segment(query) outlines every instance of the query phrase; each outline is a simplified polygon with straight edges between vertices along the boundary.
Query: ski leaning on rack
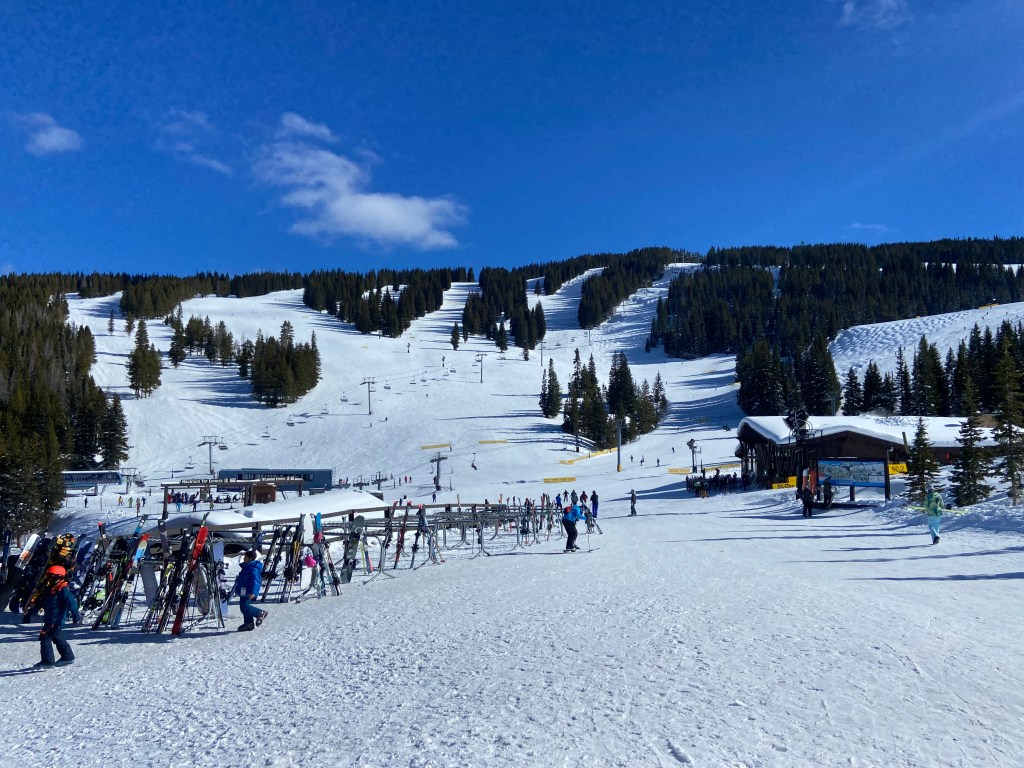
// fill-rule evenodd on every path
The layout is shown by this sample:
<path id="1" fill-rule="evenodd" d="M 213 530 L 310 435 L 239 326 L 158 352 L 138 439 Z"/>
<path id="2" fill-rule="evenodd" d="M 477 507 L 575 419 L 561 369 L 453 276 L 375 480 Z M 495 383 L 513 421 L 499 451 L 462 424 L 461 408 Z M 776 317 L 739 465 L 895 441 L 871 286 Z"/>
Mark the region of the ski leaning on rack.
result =
<path id="1" fill-rule="evenodd" d="M 404 513 L 402 522 L 399 529 L 396 543 L 395 560 L 393 569 L 397 569 L 399 560 L 403 552 L 406 533 L 411 505 L 407 503 Z"/>
<path id="2" fill-rule="evenodd" d="M 171 631 L 173 635 L 181 634 L 184 621 L 191 593 L 195 587 L 196 572 L 200 565 L 200 561 L 208 534 L 208 529 L 206 525 L 207 513 L 203 518 L 195 538 L 184 576 L 175 618 Z"/>
<path id="3" fill-rule="evenodd" d="M 295 584 L 301 582 L 302 564 L 300 554 L 304 538 L 305 514 L 301 514 L 294 532 L 287 553 L 284 571 L 284 582 L 280 602 L 284 603 L 289 601 Z"/>
<path id="4" fill-rule="evenodd" d="M 350 524 L 345 543 L 341 566 L 338 576 L 343 584 L 351 583 L 352 576 L 357 563 L 358 548 L 365 524 L 365 518 L 361 515 L 356 517 Z"/>
<path id="5" fill-rule="evenodd" d="M 183 530 L 180 547 L 174 559 L 166 561 L 156 596 L 151 603 L 143 622 L 143 631 L 155 631 L 159 633 L 163 632 L 172 614 L 176 612 L 178 591 L 186 565 L 187 558 L 191 550 L 191 533 Z"/>
<path id="6" fill-rule="evenodd" d="M 31 534 L 27 540 L 23 549 L 15 562 L 9 567 L 6 580 L 0 589 L 0 610 L 5 609 L 14 596 L 23 579 L 27 576 L 27 569 L 41 540 L 39 534 Z"/>
<path id="7" fill-rule="evenodd" d="M 259 602 L 266 602 L 272 582 L 279 576 L 279 570 L 286 545 L 290 544 L 289 534 L 290 526 L 275 528 L 274 534 L 270 548 L 264 561 L 263 584 L 263 593 Z M 270 569 L 266 568 L 270 562 Z"/>
<path id="8" fill-rule="evenodd" d="M 107 575 L 107 582 L 105 596 L 97 616 L 92 625 L 92 629 L 97 629 L 102 625 L 111 623 L 113 609 L 122 598 L 122 590 L 132 568 L 135 564 L 135 554 L 141 542 L 148 542 L 148 534 L 142 536 L 141 532 L 149 515 L 142 515 L 131 537 L 126 540 L 118 540 L 112 548 L 111 555 L 110 569 Z M 115 560 L 113 556 L 116 552 L 118 556 Z M 148 544 L 142 544 L 144 549 Z"/>

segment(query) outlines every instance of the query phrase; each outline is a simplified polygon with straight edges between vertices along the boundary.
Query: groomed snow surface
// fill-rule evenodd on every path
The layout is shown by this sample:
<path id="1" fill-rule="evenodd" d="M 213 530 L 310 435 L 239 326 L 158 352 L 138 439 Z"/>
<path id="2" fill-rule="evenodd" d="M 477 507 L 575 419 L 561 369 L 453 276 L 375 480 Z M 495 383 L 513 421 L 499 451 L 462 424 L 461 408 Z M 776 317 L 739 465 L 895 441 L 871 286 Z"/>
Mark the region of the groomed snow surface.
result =
<path id="1" fill-rule="evenodd" d="M 446 562 L 365 584 L 359 575 L 340 597 L 267 607 L 271 616 L 257 632 L 238 634 L 236 606 L 225 630 L 196 629 L 179 638 L 145 636 L 132 629 L 70 632 L 78 663 L 41 673 L 26 671 L 37 660 L 36 625 L 22 626 L 11 613 L 0 618 L 0 755 L 11 766 L 679 766 L 1024 766 L 1021 581 L 1024 559 L 1018 516 L 1001 494 L 979 513 L 947 517 L 942 541 L 933 547 L 919 513 L 867 494 L 805 521 L 789 489 L 690 499 L 676 470 L 689 464 L 688 437 L 698 439 L 706 465 L 730 460 L 738 419 L 730 358 L 679 363 L 641 349 L 655 301 L 665 282 L 631 299 L 592 337 L 571 327 L 578 281 L 544 302 L 550 330 L 544 358 L 553 357 L 564 388 L 576 346 L 606 376 L 611 352 L 625 350 L 636 380 L 664 376 L 673 410 L 660 430 L 625 448 L 621 473 L 612 454 L 559 464 L 576 456 L 556 427 L 536 414 L 541 360 L 487 357 L 482 385 L 471 361 L 484 344 L 454 354 L 445 341 L 468 288 L 454 287 L 451 305 L 417 323 L 408 340 L 367 339 L 300 307 L 293 292 L 249 301 L 202 299 L 200 311 L 242 335 L 230 321 L 256 307 L 266 334 L 290 317 L 301 341 L 316 327 L 326 379 L 294 408 L 275 412 L 249 405 L 228 374 L 196 361 L 166 374 L 155 398 L 127 401 L 134 461 L 152 487 L 188 461 L 204 469 L 198 436 L 222 432 L 231 456 L 213 456 L 220 466 L 338 466 L 338 475 L 413 474 L 412 484 L 385 488 L 386 497 L 430 502 L 429 444 L 451 442 L 438 502 L 597 489 L 603 535 L 579 536 L 583 552 L 565 555 L 558 537 L 513 550 L 506 535 L 494 540 L 493 556 L 471 559 L 469 548 L 448 551 Z M 103 385 L 124 393 L 122 336 L 106 337 L 107 303 L 72 301 L 77 320 L 96 325 Z M 374 402 L 376 421 L 344 411 L 339 394 L 354 399 L 366 374 L 393 383 Z M 120 518 L 111 488 L 87 510 L 72 499 L 63 525 L 86 530 L 97 514 Z M 627 517 L 629 489 L 637 489 L 639 517 Z M 295 429 L 283 425 L 290 413 L 307 415 Z M 166 350 L 155 323 L 150 334 Z"/>

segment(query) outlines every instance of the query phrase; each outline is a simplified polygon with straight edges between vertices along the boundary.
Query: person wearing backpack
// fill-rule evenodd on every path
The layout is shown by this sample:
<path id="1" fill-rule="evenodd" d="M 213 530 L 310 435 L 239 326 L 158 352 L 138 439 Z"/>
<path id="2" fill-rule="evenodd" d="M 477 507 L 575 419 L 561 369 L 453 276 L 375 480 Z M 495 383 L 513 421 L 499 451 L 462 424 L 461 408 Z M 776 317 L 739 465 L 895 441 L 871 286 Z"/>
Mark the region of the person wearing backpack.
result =
<path id="1" fill-rule="evenodd" d="M 34 666 L 42 668 L 73 664 L 76 660 L 73 651 L 63 633 L 63 624 L 70 614 L 74 624 L 78 624 L 80 620 L 78 605 L 68 585 L 66 569 L 62 566 L 55 565 L 48 568 L 45 575 L 49 585 L 42 602 L 43 618 L 43 627 L 39 632 L 41 660 Z M 60 655 L 59 661 L 54 659 L 54 645 Z"/>

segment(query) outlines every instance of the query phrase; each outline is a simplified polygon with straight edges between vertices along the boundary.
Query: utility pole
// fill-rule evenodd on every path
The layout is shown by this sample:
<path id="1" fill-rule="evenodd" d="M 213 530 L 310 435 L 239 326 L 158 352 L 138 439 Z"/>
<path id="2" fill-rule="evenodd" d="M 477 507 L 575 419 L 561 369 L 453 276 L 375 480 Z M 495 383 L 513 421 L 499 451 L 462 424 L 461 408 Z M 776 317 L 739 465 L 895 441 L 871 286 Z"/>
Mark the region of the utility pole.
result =
<path id="1" fill-rule="evenodd" d="M 440 470 L 441 462 L 447 460 L 448 456 L 442 456 L 439 451 L 434 457 L 430 459 L 430 463 L 436 464 L 434 482 L 435 490 L 440 490 Z"/>
<path id="2" fill-rule="evenodd" d="M 540 342 L 540 347 L 541 351 L 540 358 L 540 363 L 543 371 L 544 365 L 544 342 L 543 338 Z"/>
<path id="3" fill-rule="evenodd" d="M 368 416 L 372 416 L 372 407 L 371 394 L 373 390 L 371 386 L 375 383 L 375 379 L 372 377 L 364 378 L 364 379 L 361 383 L 362 386 L 364 383 L 367 387 L 368 399 Z"/>
<path id="4" fill-rule="evenodd" d="M 208 448 L 208 467 L 209 475 L 212 477 L 214 473 L 212 463 L 212 449 L 215 445 L 219 446 L 223 444 L 223 438 L 218 436 L 206 435 L 198 445 L 198 447 L 207 446 Z"/>
<path id="5" fill-rule="evenodd" d="M 483 367 L 484 353 L 478 353 L 475 359 L 479 363 L 480 369 L 480 383 L 483 384 Z"/>
<path id="6" fill-rule="evenodd" d="M 687 442 L 687 446 L 690 448 L 691 452 L 692 472 L 696 473 L 697 469 L 697 465 L 696 458 L 697 448 L 696 441 L 692 438 Z"/>
<path id="7" fill-rule="evenodd" d="M 378 471 L 376 477 L 372 478 L 372 483 L 376 485 L 378 492 L 382 491 L 382 485 L 387 479 L 383 472 Z"/>

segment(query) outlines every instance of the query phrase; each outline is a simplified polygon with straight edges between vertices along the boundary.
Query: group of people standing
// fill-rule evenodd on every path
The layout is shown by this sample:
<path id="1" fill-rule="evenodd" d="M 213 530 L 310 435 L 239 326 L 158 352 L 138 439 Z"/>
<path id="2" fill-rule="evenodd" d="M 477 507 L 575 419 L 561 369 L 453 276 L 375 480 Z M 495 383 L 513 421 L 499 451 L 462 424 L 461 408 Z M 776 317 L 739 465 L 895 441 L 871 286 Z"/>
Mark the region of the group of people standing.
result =
<path id="1" fill-rule="evenodd" d="M 576 523 L 589 517 L 596 519 L 598 514 L 599 498 L 596 491 L 592 491 L 589 498 L 585 490 L 579 495 L 575 489 L 555 495 L 555 507 L 562 510 L 562 524 L 567 536 L 564 552 L 573 552 L 581 549 L 576 543 L 578 535 Z M 589 500 L 590 507 L 586 506 Z"/>

